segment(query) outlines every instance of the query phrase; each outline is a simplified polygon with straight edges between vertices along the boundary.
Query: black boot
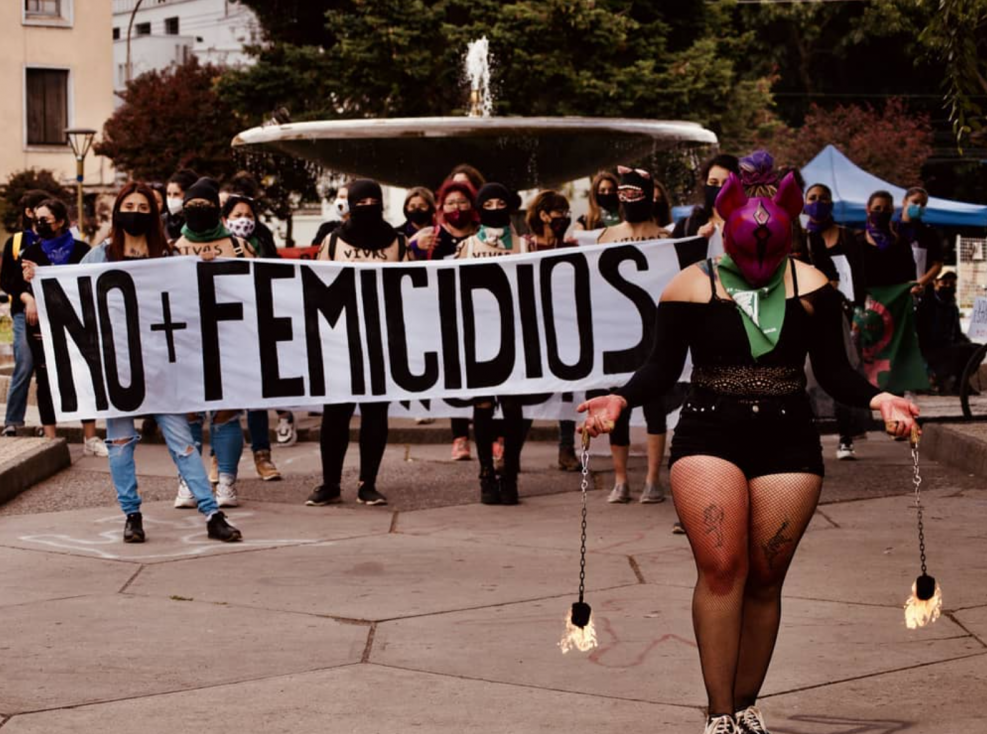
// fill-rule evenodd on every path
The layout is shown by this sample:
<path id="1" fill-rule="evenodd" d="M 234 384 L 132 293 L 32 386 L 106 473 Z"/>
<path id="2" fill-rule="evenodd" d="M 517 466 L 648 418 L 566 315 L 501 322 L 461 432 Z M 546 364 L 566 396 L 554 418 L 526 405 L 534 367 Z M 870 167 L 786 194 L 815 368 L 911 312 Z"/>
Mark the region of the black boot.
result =
<path id="1" fill-rule="evenodd" d="M 242 535 L 240 531 L 227 522 L 225 514 L 221 511 L 217 511 L 211 516 L 207 522 L 207 533 L 209 538 L 226 542 L 234 542 L 242 540 Z"/>
<path id="2" fill-rule="evenodd" d="M 123 536 L 124 543 L 143 543 L 145 540 L 145 535 L 142 524 L 142 514 L 138 512 L 127 515 Z"/>
<path id="3" fill-rule="evenodd" d="M 519 503 L 518 494 L 517 476 L 512 476 L 502 475 L 500 479 L 500 502 L 504 505 L 516 505 Z"/>
<path id="4" fill-rule="evenodd" d="M 481 470 L 480 479 L 480 500 L 482 504 L 491 505 L 501 504 L 501 498 L 500 487 L 498 479 L 492 468 L 487 467 Z"/>

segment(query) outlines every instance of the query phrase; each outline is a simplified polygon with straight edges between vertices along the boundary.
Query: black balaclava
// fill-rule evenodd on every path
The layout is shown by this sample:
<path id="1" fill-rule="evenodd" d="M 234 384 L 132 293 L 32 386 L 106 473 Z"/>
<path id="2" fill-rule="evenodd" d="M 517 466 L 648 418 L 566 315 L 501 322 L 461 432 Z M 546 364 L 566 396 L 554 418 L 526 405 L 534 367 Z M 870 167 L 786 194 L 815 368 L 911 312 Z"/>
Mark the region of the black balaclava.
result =
<path id="1" fill-rule="evenodd" d="M 478 191 L 476 204 L 481 224 L 486 227 L 501 229 L 506 229 L 510 226 L 512 206 L 515 198 L 504 185 L 497 183 L 487 183 Z M 506 209 L 484 209 L 482 204 L 492 199 L 502 199 L 507 205 Z"/>
<path id="2" fill-rule="evenodd" d="M 187 227 L 194 232 L 210 232 L 218 227 L 220 220 L 219 197 L 219 187 L 216 181 L 210 178 L 202 177 L 185 191 L 183 213 Z M 196 199 L 202 199 L 210 202 L 213 206 L 207 207 L 188 207 L 188 203 Z"/>
<path id="3" fill-rule="evenodd" d="M 621 169 L 619 178 L 618 193 L 623 211 L 625 221 L 632 223 L 640 223 L 653 218 L 654 198 L 654 184 L 652 178 L 643 176 L 635 169 L 625 170 Z"/>
<path id="4" fill-rule="evenodd" d="M 391 245 L 396 237 L 395 230 L 383 220 L 382 190 L 378 182 L 368 179 L 358 179 L 347 185 L 350 217 L 339 229 L 340 237 L 351 246 L 369 250 L 381 250 Z M 378 203 L 370 205 L 359 205 L 360 200 L 369 198 L 376 199 Z"/>

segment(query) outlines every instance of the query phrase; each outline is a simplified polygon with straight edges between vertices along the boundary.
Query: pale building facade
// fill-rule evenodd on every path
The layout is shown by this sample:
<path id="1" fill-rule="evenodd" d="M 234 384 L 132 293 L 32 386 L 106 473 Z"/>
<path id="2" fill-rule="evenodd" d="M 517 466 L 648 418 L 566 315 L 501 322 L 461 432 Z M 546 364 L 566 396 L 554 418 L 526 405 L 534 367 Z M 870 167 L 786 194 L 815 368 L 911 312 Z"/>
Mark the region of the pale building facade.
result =
<path id="1" fill-rule="evenodd" d="M 0 28 L 4 29 L 4 43 L 0 44 L 0 91 L 6 103 L 0 107 L 0 130 L 4 131 L 0 144 L 0 181 L 6 180 L 12 172 L 29 168 L 49 169 L 67 183 L 76 181 L 76 161 L 66 141 L 65 129 L 69 127 L 91 128 L 99 131 L 114 111 L 111 0 L 3 0 L 0 4 Z M 113 184 L 114 172 L 109 161 L 90 152 L 86 160 L 85 184 L 103 186 Z"/>
<path id="2" fill-rule="evenodd" d="M 260 42 L 260 27 L 253 13 L 234 0 L 113 0 L 113 22 L 114 86 L 117 91 L 124 89 L 128 80 L 148 71 L 165 69 L 173 64 L 182 64 L 194 55 L 203 64 L 210 63 L 223 66 L 237 66 L 250 62 L 243 46 Z M 128 34 L 130 63 L 128 67 Z"/>

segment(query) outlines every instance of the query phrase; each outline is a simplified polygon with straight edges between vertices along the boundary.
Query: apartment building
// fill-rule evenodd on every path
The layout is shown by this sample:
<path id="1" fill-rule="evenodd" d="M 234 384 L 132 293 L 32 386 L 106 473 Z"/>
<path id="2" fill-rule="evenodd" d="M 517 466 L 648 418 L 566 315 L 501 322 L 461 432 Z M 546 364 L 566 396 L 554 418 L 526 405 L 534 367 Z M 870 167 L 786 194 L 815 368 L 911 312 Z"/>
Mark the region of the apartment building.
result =
<path id="1" fill-rule="evenodd" d="M 0 24 L 6 35 L 4 44 L 0 44 L 0 90 L 6 103 L 0 107 L 0 128 L 6 132 L 0 139 L 0 181 L 5 180 L 12 172 L 28 168 L 51 169 L 67 183 L 76 180 L 76 161 L 66 141 L 65 128 L 81 127 L 99 130 L 114 110 L 111 0 L 3 0 L 0 4 Z M 86 185 L 97 186 L 112 184 L 114 173 L 109 160 L 90 154 L 86 161 Z"/>

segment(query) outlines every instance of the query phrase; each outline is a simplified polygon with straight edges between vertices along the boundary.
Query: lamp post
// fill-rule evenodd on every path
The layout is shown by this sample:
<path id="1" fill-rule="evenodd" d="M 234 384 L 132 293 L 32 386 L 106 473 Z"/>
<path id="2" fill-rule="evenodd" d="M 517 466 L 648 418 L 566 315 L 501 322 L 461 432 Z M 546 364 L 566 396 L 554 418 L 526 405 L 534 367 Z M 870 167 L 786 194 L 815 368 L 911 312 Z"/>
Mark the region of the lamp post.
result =
<path id="1" fill-rule="evenodd" d="M 91 148 L 96 131 L 88 128 L 68 128 L 65 132 L 69 143 L 76 158 L 77 166 L 77 194 L 78 226 L 80 236 L 84 241 L 86 237 L 84 230 L 84 197 L 83 193 L 84 167 L 85 158 Z"/>

